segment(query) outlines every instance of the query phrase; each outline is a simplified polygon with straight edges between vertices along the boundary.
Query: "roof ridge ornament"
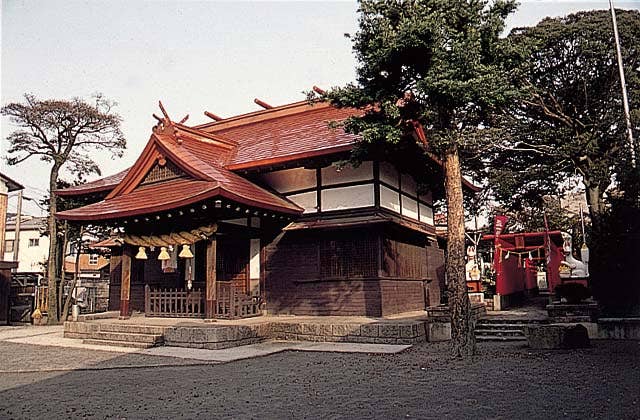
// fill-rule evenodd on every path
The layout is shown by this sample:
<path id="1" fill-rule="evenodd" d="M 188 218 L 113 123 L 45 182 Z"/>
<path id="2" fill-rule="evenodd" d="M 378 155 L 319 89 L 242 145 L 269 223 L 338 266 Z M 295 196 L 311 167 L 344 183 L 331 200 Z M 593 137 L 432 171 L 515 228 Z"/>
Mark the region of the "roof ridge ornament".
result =
<path id="1" fill-rule="evenodd" d="M 182 144 L 182 140 L 178 134 L 178 129 L 175 124 L 171 119 L 168 114 L 161 101 L 158 101 L 159 107 L 163 115 L 163 119 L 155 114 L 155 113 L 151 115 L 159 122 L 152 128 L 153 134 L 162 134 L 171 136 L 179 145 Z M 189 115 L 188 114 L 178 123 L 181 124 L 188 119 Z"/>
<path id="2" fill-rule="evenodd" d="M 273 107 L 273 106 L 257 98 L 255 98 L 254 101 L 254 103 L 260 106 L 265 109 L 272 109 Z"/>

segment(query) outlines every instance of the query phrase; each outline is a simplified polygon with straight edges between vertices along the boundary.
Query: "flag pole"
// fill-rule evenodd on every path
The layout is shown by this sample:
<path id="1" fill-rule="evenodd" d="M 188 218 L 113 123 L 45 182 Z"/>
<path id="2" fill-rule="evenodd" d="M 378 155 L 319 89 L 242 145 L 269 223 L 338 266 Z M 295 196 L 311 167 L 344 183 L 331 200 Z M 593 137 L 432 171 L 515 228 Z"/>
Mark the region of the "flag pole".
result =
<path id="1" fill-rule="evenodd" d="M 614 36 L 616 46 L 617 58 L 620 76 L 624 109 L 628 140 L 630 145 L 631 159 L 632 168 L 636 169 L 636 157 L 630 115 L 628 99 L 624 71 L 623 67 L 621 49 L 619 39 L 618 30 L 615 11 L 612 0 L 609 0 L 611 15 L 613 24 Z"/>

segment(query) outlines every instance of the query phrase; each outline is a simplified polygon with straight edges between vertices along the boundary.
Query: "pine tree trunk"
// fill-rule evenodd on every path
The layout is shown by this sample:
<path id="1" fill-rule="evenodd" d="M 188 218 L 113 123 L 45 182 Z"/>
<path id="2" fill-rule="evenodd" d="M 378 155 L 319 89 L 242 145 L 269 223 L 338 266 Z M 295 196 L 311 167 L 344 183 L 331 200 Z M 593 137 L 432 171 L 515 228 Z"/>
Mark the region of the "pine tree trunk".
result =
<path id="1" fill-rule="evenodd" d="M 471 317 L 471 309 L 467 291 L 465 272 L 465 235 L 462 184 L 462 177 L 457 146 L 454 145 L 445 152 L 444 159 L 445 185 L 447 210 L 447 249 L 446 268 L 451 316 L 451 352 L 453 357 L 464 358 L 473 356 L 476 347 L 473 321 Z"/>
<path id="2" fill-rule="evenodd" d="M 63 229 L 64 231 L 62 243 L 60 247 L 62 256 L 62 259 L 60 271 L 60 280 L 58 287 L 58 308 L 62 308 L 62 298 L 64 294 L 64 286 L 66 282 L 65 259 L 65 253 L 67 245 L 68 239 L 68 222 L 65 221 Z M 66 319 L 66 312 L 62 311 L 60 314 L 60 319 L 64 322 Z"/>
<path id="3" fill-rule="evenodd" d="M 83 244 L 82 239 L 84 232 L 83 227 L 80 230 L 76 255 L 75 256 L 75 267 L 74 271 L 73 280 L 71 284 L 69 289 L 69 293 L 66 298 L 64 304 L 62 312 L 62 318 L 66 320 L 68 315 L 71 304 L 71 300 L 75 290 L 77 283 L 79 275 L 79 263 L 80 257 L 82 250 Z M 67 226 L 64 227 L 68 230 Z"/>
<path id="4" fill-rule="evenodd" d="M 588 208 L 589 215 L 591 219 L 592 226 L 596 229 L 600 228 L 600 223 L 604 209 L 604 205 L 603 200 L 602 193 L 601 189 L 597 186 L 589 186 L 588 183 L 585 191 Z"/>
<path id="5" fill-rule="evenodd" d="M 57 209 L 56 197 L 54 192 L 57 186 L 57 182 L 59 171 L 61 165 L 56 162 L 51 170 L 49 187 L 50 193 L 50 197 L 48 223 L 49 237 L 50 241 L 47 267 L 48 287 L 48 305 L 47 309 L 48 315 L 48 324 L 59 324 L 57 286 L 58 261 L 57 254 L 57 228 L 55 216 Z"/>

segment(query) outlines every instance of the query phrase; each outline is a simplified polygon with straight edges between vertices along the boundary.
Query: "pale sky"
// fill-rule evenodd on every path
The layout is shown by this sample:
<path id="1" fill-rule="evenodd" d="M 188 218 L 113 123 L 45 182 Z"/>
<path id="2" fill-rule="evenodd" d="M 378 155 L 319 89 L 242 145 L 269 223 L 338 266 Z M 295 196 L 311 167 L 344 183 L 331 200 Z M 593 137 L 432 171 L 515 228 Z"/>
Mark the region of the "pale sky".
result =
<path id="1" fill-rule="evenodd" d="M 357 31 L 356 3 L 351 1 L 331 2 L 279 2 L 153 1 L 3 0 L 1 14 L 1 104 L 22 100 L 23 93 L 32 93 L 41 99 L 83 97 L 99 92 L 118 103 L 116 110 L 123 118 L 122 128 L 129 144 L 123 159 L 112 160 L 105 154 L 95 156 L 105 177 L 132 165 L 146 143 L 155 121 L 150 114 L 159 114 L 157 103 L 160 99 L 172 118 L 178 120 L 189 113 L 188 125 L 212 121 L 203 115 L 204 110 L 226 117 L 261 109 L 252 100 L 257 97 L 272 105 L 280 105 L 304 99 L 303 91 L 310 90 L 314 84 L 324 88 L 346 84 L 355 78 L 355 63 L 350 42 L 343 34 Z M 534 25 L 545 16 L 562 16 L 579 10 L 608 9 L 608 0 L 576 1 L 525 0 L 508 21 L 509 27 Z M 0 171 L 24 185 L 26 197 L 39 198 L 46 194 L 49 168 L 38 160 L 31 160 L 10 168 L 2 159 Z M 3 158 L 8 145 L 5 139 L 13 128 L 3 116 L 1 124 Z M 615 1 L 616 7 L 640 9 L 640 1 Z M 40 209 L 25 201 L 24 213 L 40 215 Z M 15 197 L 9 200 L 9 211 L 15 211 Z"/>

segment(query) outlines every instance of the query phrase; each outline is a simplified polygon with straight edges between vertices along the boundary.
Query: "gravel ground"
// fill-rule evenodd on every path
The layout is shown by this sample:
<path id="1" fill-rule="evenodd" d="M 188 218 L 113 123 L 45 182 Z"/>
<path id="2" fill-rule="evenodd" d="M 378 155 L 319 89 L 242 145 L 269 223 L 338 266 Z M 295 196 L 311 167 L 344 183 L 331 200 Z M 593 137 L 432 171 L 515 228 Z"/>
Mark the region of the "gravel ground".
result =
<path id="1" fill-rule="evenodd" d="M 161 357 L 93 352 L 79 350 L 0 343 L 0 396 L 0 418 L 66 418 L 70 417 L 117 418 L 255 418 L 265 419 L 302 418 L 427 418 L 556 419 L 640 419 L 640 341 L 596 341 L 591 349 L 566 351 L 532 351 L 519 344 L 479 343 L 479 355 L 473 361 L 465 362 L 448 359 L 446 344 L 423 344 L 396 355 L 289 352 L 224 364 L 189 366 L 187 361 Z M 69 367 L 112 367 L 111 369 L 58 372 L 10 373 L 7 367 L 20 360 L 34 360 L 34 352 L 45 366 L 64 358 Z M 140 367 L 140 365 L 165 365 L 161 367 Z"/>

